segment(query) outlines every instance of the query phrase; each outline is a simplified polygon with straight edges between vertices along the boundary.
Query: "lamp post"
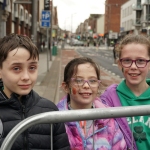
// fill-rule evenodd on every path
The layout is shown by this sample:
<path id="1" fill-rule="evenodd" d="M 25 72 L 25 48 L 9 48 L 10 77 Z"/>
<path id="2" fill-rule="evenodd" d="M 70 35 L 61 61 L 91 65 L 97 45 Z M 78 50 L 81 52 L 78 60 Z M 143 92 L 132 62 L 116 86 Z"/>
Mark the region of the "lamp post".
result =
<path id="1" fill-rule="evenodd" d="M 67 17 L 64 22 L 64 30 L 66 30 L 66 22 L 68 18 L 69 18 L 71 17 Z"/>
<path id="2" fill-rule="evenodd" d="M 73 15 L 77 14 L 76 13 L 72 13 L 74 14 L 71 14 L 71 35 L 72 33 L 72 25 Z"/>
<path id="3" fill-rule="evenodd" d="M 51 16 L 50 23 L 51 21 L 50 33 L 50 37 L 48 45 L 50 53 L 50 61 L 52 61 L 52 48 L 51 50 L 53 39 L 52 35 L 53 29 L 53 0 L 50 0 L 50 6 Z"/>

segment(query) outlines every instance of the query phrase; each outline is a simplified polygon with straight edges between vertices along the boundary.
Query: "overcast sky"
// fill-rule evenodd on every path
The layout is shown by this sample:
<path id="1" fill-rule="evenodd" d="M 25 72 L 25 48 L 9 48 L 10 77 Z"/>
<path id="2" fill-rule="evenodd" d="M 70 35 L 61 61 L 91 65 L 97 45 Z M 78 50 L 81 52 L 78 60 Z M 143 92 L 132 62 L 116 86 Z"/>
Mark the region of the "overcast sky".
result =
<path id="1" fill-rule="evenodd" d="M 104 6 L 105 0 L 53 0 L 53 5 L 56 6 L 57 6 L 58 12 L 58 21 L 60 28 L 68 30 L 71 30 L 71 23 L 72 25 L 72 30 L 74 33 L 78 25 L 86 19 L 88 19 L 89 15 L 92 14 L 104 14 L 105 8 L 105 4 Z"/>

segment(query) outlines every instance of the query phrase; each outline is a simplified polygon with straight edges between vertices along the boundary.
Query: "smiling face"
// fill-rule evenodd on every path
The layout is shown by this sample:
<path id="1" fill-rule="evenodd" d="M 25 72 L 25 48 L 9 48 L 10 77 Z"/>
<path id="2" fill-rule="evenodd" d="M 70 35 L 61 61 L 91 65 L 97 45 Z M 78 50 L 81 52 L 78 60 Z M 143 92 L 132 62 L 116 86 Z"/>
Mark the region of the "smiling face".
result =
<path id="1" fill-rule="evenodd" d="M 21 96 L 23 95 L 27 95 L 30 92 L 34 85 L 36 81 L 38 72 L 38 58 L 34 59 L 33 58 L 29 59 L 30 57 L 30 53 L 24 48 L 18 48 L 9 52 L 7 57 L 5 61 L 3 62 L 2 67 L 1 69 L 0 67 L 0 75 L 3 81 L 4 87 L 4 92 L 10 99 L 10 95 L 13 93 L 15 93 Z"/>
<path id="2" fill-rule="evenodd" d="M 93 100 L 96 98 L 98 91 L 99 86 L 95 87 L 90 87 L 90 86 L 86 81 L 83 85 L 83 86 L 74 85 L 72 81 L 70 81 L 68 89 L 67 89 L 70 95 L 70 104 L 73 109 L 80 109 L 91 108 Z M 92 82 L 92 80 L 96 80 L 98 79 L 95 68 L 89 63 L 84 63 L 86 64 L 82 64 L 78 65 L 77 69 L 77 73 L 71 77 L 74 78 L 81 80 L 90 80 L 90 78 Z"/>
<path id="3" fill-rule="evenodd" d="M 131 66 L 132 67 L 127 68 L 123 67 L 119 60 L 119 63 L 118 61 L 120 69 L 123 71 L 124 77 L 125 77 L 127 86 L 131 89 L 134 87 L 139 87 L 141 88 L 146 86 L 147 85 L 146 81 L 146 77 L 150 68 L 150 62 L 148 62 L 146 66 L 143 68 L 138 68 L 134 62 Z M 123 47 L 121 51 L 120 59 L 122 59 L 126 58 L 134 60 L 139 59 L 144 59 L 149 60 L 150 58 L 148 54 L 148 50 L 146 46 L 143 44 L 131 43 L 124 46 Z"/>

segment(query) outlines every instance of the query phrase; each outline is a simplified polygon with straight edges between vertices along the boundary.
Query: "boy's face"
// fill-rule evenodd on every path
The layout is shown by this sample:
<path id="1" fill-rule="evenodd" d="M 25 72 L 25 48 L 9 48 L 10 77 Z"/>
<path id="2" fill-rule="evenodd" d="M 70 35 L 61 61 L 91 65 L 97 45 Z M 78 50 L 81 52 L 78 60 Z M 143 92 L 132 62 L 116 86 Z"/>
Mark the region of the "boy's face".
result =
<path id="1" fill-rule="evenodd" d="M 10 99 L 10 95 L 13 93 L 15 93 L 21 96 L 23 95 L 27 95 L 30 92 L 34 85 L 36 81 L 38 72 L 38 57 L 35 61 L 32 57 L 30 60 L 28 60 L 30 56 L 29 52 L 24 48 L 17 48 L 19 49 L 15 49 L 9 52 L 7 57 L 5 61 L 3 62 L 2 67 L 1 69 L 0 67 L 0 75 L 3 81 L 4 87 L 4 92 Z"/>

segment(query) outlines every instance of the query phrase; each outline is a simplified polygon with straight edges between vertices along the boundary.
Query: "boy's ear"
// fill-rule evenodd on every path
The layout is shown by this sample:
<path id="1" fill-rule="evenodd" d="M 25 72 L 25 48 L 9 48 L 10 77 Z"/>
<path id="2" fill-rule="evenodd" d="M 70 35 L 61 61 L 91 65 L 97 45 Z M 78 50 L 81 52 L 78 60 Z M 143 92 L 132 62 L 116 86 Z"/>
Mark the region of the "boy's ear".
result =
<path id="1" fill-rule="evenodd" d="M 62 82 L 62 90 L 63 88 L 64 92 L 69 93 L 69 89 L 67 84 L 64 82 Z"/>

